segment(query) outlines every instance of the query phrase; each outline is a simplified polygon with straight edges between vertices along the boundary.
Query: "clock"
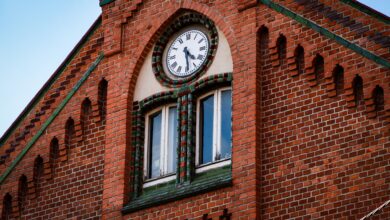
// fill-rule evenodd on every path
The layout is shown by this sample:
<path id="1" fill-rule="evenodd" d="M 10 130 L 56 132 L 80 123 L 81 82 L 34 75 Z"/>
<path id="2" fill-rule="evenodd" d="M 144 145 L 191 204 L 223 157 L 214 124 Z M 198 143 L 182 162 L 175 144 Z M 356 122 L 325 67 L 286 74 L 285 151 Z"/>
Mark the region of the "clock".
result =
<path id="1" fill-rule="evenodd" d="M 168 48 L 165 60 L 167 68 L 172 75 L 178 77 L 187 77 L 199 70 L 205 62 L 208 54 L 209 48 L 209 41 L 207 35 L 203 32 L 199 30 L 194 29 L 192 30 L 188 30 L 176 37 L 172 43 Z"/>
<path id="2" fill-rule="evenodd" d="M 179 16 L 164 30 L 155 44 L 152 56 L 152 64 L 153 72 L 157 80 L 164 86 L 176 88 L 193 82 L 206 72 L 208 68 L 211 64 L 215 55 L 218 43 L 218 32 L 212 21 L 203 15 L 191 12 L 187 12 Z"/>

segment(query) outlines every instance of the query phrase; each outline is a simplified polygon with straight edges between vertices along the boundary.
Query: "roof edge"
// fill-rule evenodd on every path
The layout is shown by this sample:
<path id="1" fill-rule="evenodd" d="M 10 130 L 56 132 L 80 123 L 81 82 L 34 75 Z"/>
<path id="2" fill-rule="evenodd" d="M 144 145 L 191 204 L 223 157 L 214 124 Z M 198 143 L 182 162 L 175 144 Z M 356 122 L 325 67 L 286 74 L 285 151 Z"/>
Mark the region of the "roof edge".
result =
<path id="1" fill-rule="evenodd" d="M 99 2 L 100 7 L 104 6 L 105 5 L 115 1 L 116 0 L 100 0 L 100 4 Z"/>
<path id="2" fill-rule="evenodd" d="M 386 15 L 366 5 L 355 0 L 340 0 L 342 3 L 347 4 L 356 9 L 386 24 L 390 24 L 390 18 Z"/>
<path id="3" fill-rule="evenodd" d="M 52 113 L 37 132 L 32 138 L 26 145 L 21 152 L 11 163 L 6 169 L 4 173 L 1 174 L 0 179 L 0 186 L 4 182 L 7 177 L 27 153 L 30 149 L 41 136 L 48 127 L 60 113 L 73 96 L 88 78 L 94 69 L 98 66 L 100 62 L 104 57 L 104 53 L 102 51 L 94 62 L 90 66 L 77 83 L 73 87 L 62 102 L 58 106 Z"/>
<path id="4" fill-rule="evenodd" d="M 20 124 L 46 93 L 50 88 L 51 86 L 63 72 L 69 64 L 78 53 L 79 51 L 89 39 L 93 34 L 97 28 L 101 25 L 102 19 L 100 14 L 99 16 L 88 30 L 81 39 L 71 51 L 60 65 L 46 82 L 19 115 L 7 130 L 3 134 L 0 139 L 0 149 L 9 138 L 9 137 Z"/>
<path id="5" fill-rule="evenodd" d="M 271 0 L 258 0 L 258 2 L 263 4 L 276 11 L 284 15 L 293 19 L 299 23 L 319 33 L 324 36 L 334 40 L 340 44 L 371 60 L 384 67 L 390 68 L 390 62 L 387 60 L 381 57 L 354 43 L 353 43 L 321 26 L 310 20 L 303 17 L 303 16 L 296 13 L 287 8 L 276 3 Z"/>

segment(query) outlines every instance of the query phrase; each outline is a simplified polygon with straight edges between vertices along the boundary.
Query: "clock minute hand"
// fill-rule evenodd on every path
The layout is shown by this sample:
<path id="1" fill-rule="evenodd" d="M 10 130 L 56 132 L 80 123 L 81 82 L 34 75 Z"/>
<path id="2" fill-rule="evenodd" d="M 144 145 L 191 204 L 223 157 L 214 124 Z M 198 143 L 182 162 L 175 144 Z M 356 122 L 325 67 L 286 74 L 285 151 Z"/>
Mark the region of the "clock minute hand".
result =
<path id="1" fill-rule="evenodd" d="M 186 65 L 186 73 L 189 69 L 189 63 L 188 58 L 189 52 L 186 46 L 183 51 L 185 53 Z"/>

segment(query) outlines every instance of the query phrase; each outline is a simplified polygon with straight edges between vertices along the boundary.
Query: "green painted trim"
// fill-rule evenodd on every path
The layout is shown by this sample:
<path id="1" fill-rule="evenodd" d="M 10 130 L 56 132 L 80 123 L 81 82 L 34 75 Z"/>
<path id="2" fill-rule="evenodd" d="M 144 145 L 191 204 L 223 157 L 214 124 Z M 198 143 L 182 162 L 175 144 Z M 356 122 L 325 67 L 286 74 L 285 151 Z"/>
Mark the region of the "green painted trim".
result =
<path id="1" fill-rule="evenodd" d="M 115 1 L 116 0 L 101 0 L 99 4 L 100 6 L 101 7 L 105 5 Z"/>
<path id="2" fill-rule="evenodd" d="M 269 0 L 257 0 L 261 3 L 276 11 L 285 15 L 286 16 L 291 18 L 304 25 L 325 36 L 336 41 L 342 45 L 373 61 L 385 67 L 390 68 L 390 62 L 383 58 L 378 56 L 363 48 L 347 40 L 342 37 L 337 35 L 309 20 L 301 16 L 282 6 Z"/>
<path id="3" fill-rule="evenodd" d="M 81 49 L 90 38 L 101 25 L 102 20 L 100 15 L 90 28 L 74 48 L 63 62 L 53 74 L 45 84 L 30 102 L 18 117 L 13 123 L 6 131 L 0 139 L 0 149 L 4 145 L 13 132 L 15 130 L 19 127 L 20 123 L 24 121 L 24 120 L 40 101 L 58 78 L 61 76 L 64 71 L 72 61 L 78 54 Z"/>
<path id="4" fill-rule="evenodd" d="M 388 25 L 390 24 L 390 20 L 389 17 L 361 3 L 354 0 L 340 0 L 342 3 L 347 4 L 356 9 L 374 18 Z"/>
<path id="5" fill-rule="evenodd" d="M 146 208 L 151 207 L 184 198 L 193 196 L 199 194 L 226 187 L 232 186 L 232 176 L 231 165 L 230 165 L 214 169 L 197 175 L 191 183 L 180 185 L 176 185 L 175 180 L 165 183 L 150 187 L 144 189 L 144 193 L 142 195 L 131 201 L 122 209 L 122 213 L 125 214 L 138 211 Z"/>
<path id="6" fill-rule="evenodd" d="M 3 182 L 6 178 L 21 160 L 31 148 L 44 132 L 48 127 L 54 120 L 65 106 L 86 80 L 92 72 L 100 62 L 103 58 L 105 54 L 101 53 L 88 69 L 84 74 L 82 77 L 75 85 L 65 98 L 59 105 L 45 122 L 39 130 L 27 144 L 20 154 L 13 160 L 11 164 L 6 170 L 0 177 L 0 184 L 4 183 Z"/>

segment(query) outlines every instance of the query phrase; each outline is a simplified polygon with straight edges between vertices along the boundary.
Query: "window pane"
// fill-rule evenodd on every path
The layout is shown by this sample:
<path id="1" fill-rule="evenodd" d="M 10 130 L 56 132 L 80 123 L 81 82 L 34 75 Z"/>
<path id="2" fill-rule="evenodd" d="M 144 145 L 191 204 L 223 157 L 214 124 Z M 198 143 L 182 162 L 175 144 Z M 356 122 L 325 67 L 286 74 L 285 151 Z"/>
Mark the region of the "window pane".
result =
<path id="1" fill-rule="evenodd" d="M 171 173 L 176 171 L 177 157 L 177 147 L 178 143 L 177 134 L 177 111 L 176 107 L 171 107 L 170 109 L 169 107 L 168 126 L 168 144 L 167 148 L 168 154 L 167 162 L 168 166 L 167 173 Z"/>
<path id="2" fill-rule="evenodd" d="M 162 115 L 161 111 L 156 114 L 150 117 L 150 151 L 149 159 L 150 157 L 149 166 L 149 178 L 154 178 L 160 176 L 160 163 L 161 141 L 161 123 Z"/>
<path id="3" fill-rule="evenodd" d="M 213 148 L 212 143 L 213 145 L 213 131 L 214 109 L 214 96 L 209 96 L 201 101 L 200 105 L 201 111 L 201 124 L 200 137 L 201 141 L 200 152 L 201 150 L 199 163 L 202 164 L 210 162 L 214 161 L 213 160 L 212 152 Z"/>
<path id="4" fill-rule="evenodd" d="M 231 156 L 231 90 L 227 90 L 222 92 L 221 97 L 221 141 L 220 139 L 221 147 L 221 159 L 228 158 L 232 157 Z"/>

